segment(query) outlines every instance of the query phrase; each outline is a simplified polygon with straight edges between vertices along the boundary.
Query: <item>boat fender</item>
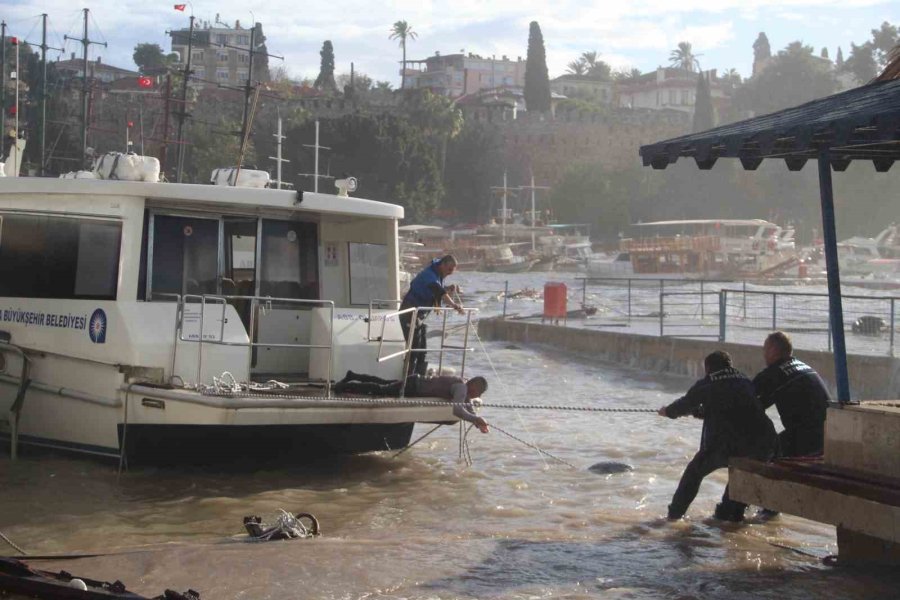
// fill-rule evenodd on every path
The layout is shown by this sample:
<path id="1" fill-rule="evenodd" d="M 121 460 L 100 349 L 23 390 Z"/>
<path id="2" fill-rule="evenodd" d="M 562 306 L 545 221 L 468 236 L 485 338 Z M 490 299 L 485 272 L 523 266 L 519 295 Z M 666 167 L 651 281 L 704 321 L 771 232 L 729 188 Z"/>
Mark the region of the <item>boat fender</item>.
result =
<path id="1" fill-rule="evenodd" d="M 87 591 L 88 589 L 87 585 L 82 579 L 74 578 L 69 582 L 69 586 L 75 589 L 82 591 Z"/>

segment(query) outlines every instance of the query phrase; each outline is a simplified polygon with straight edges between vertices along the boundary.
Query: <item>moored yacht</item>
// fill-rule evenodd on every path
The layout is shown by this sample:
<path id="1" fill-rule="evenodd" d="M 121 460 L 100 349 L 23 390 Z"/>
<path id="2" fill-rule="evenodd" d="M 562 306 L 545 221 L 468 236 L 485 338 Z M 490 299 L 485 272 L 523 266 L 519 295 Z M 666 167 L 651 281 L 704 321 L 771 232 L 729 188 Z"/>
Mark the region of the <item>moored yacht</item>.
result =
<path id="1" fill-rule="evenodd" d="M 396 317 L 400 297 L 397 225 L 404 213 L 400 206 L 339 195 L 237 187 L 80 179 L 6 178 L 0 181 L 0 435 L 13 439 L 13 449 L 30 444 L 149 462 L 189 462 L 260 456 L 303 460 L 324 453 L 362 452 L 406 447 L 415 422 L 455 422 L 450 405 L 335 397 L 330 386 L 349 370 L 399 380 L 408 351 Z"/>

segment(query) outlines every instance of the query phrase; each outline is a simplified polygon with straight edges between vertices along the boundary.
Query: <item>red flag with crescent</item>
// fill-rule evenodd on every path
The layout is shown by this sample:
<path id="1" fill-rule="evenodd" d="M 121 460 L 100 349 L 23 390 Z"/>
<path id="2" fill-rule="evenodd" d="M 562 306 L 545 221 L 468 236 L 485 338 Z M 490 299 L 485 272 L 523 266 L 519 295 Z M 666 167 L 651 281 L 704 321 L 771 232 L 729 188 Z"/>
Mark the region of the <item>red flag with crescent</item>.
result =
<path id="1" fill-rule="evenodd" d="M 184 11 L 187 5 L 185 4 L 175 4 L 174 7 L 175 10 L 180 11 Z"/>

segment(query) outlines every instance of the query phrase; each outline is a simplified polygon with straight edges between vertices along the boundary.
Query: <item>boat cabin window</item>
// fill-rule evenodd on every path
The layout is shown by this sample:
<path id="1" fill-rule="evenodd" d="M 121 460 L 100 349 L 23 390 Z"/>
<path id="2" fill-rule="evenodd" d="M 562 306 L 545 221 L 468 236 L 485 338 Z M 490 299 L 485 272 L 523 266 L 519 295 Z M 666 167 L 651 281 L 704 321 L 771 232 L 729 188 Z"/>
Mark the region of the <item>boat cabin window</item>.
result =
<path id="1" fill-rule="evenodd" d="M 305 299 L 319 299 L 318 267 L 318 245 L 316 224 L 306 222 L 265 220 L 262 223 L 260 284 L 260 295 L 276 298 Z"/>
<path id="2" fill-rule="evenodd" d="M 389 298 L 388 282 L 389 278 L 388 252 L 386 244 L 355 243 L 351 242 L 349 246 L 350 292 L 350 303 L 356 305 L 367 305 L 373 300 L 384 300 Z"/>
<path id="3" fill-rule="evenodd" d="M 156 300 L 162 295 L 208 294 L 216 294 L 218 290 L 218 243 L 219 221 L 211 219 L 161 215 L 156 214 L 153 222 L 152 293 Z"/>
<path id="4" fill-rule="evenodd" d="M 121 222 L 94 219 L 44 215 L 2 214 L 0 218 L 0 297 L 116 300 L 121 234 Z"/>

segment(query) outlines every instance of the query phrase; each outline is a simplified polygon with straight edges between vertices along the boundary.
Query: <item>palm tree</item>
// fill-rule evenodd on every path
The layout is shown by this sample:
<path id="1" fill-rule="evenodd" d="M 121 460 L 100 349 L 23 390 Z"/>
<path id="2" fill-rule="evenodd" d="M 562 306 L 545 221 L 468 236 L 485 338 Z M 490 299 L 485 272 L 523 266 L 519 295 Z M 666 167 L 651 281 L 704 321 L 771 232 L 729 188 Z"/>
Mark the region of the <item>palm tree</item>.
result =
<path id="1" fill-rule="evenodd" d="M 683 69 L 692 72 L 699 70 L 699 62 L 698 57 L 703 55 L 692 53 L 692 45 L 688 42 L 683 41 L 678 43 L 678 47 L 670 53 L 670 62 L 674 67 Z"/>
<path id="2" fill-rule="evenodd" d="M 582 57 L 580 59 L 571 62 L 567 64 L 568 73 L 576 75 L 581 76 L 586 74 L 587 66 Z"/>
<path id="3" fill-rule="evenodd" d="M 414 40 L 417 38 L 417 33 L 413 31 L 410 25 L 404 20 L 399 20 L 393 24 L 389 38 L 399 40 L 399 44 L 402 50 L 401 90 L 405 89 L 406 53 L 406 47 L 407 39 Z"/>
<path id="4" fill-rule="evenodd" d="M 588 71 L 590 71 L 594 68 L 597 63 L 599 54 L 595 51 L 582 52 L 581 59 L 586 66 Z"/>

